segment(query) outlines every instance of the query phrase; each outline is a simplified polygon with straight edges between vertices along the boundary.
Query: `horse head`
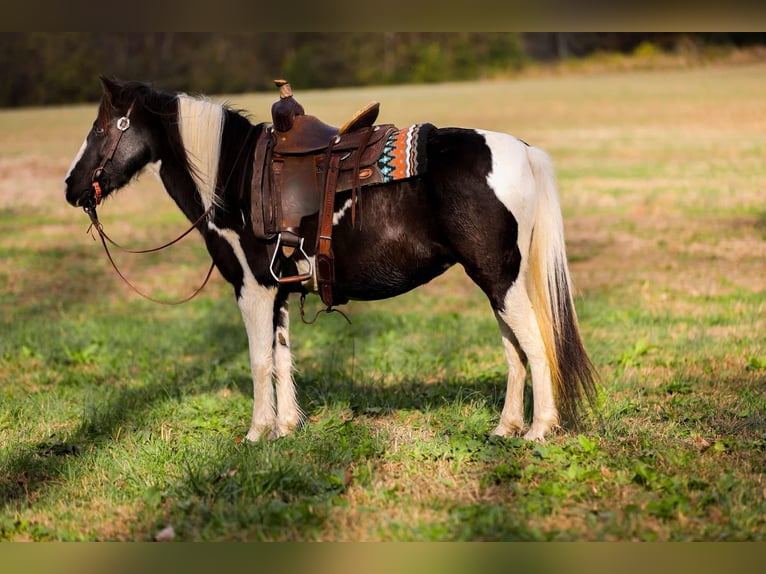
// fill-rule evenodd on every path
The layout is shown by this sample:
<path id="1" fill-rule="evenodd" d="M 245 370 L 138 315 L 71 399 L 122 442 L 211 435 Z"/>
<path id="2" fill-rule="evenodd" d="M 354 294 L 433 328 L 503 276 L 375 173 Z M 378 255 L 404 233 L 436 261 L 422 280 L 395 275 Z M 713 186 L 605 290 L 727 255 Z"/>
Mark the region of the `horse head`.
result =
<path id="1" fill-rule="evenodd" d="M 146 165 L 159 159 L 159 152 L 153 142 L 158 141 L 151 136 L 152 124 L 150 115 L 145 107 L 145 100 L 151 90 L 147 85 L 134 82 L 128 83 L 102 77 L 100 79 L 103 92 L 96 118 L 65 178 L 66 200 L 74 206 L 92 209 L 104 198 L 125 185 Z"/>

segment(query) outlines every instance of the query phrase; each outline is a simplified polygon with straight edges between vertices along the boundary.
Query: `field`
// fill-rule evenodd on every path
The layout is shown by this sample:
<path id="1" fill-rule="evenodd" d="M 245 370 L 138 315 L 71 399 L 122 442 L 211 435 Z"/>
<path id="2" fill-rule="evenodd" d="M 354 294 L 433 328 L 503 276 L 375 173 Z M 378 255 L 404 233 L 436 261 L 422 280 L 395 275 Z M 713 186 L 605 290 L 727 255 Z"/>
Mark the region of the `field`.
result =
<path id="1" fill-rule="evenodd" d="M 499 334 L 487 301 L 458 267 L 419 290 L 393 300 L 347 305 L 352 326 L 332 314 L 307 327 L 291 307 L 299 398 L 308 423 L 291 437 L 256 445 L 241 440 L 249 425 L 252 397 L 246 337 L 230 288 L 217 273 L 200 298 L 180 307 L 163 307 L 139 299 L 114 276 L 97 243 L 86 234 L 87 217 L 64 202 L 62 179 L 96 113 L 93 105 L 0 112 L 0 540 L 152 540 L 169 525 L 183 541 L 256 540 L 586 540 L 660 541 L 766 540 L 766 63 L 674 70 L 564 74 L 460 84 L 295 92 L 307 110 L 336 125 L 372 98 L 382 101 L 381 121 L 402 126 L 421 121 L 506 131 L 547 150 L 556 162 L 571 267 L 583 337 L 601 376 L 600 415 L 580 433 L 561 431 L 543 444 L 489 437 L 502 407 L 506 373 Z M 154 178 L 147 175 L 109 201 L 100 212 L 106 229 L 117 240 L 140 248 L 169 240 L 187 225 Z M 170 298 L 186 295 L 202 278 L 209 260 L 199 238 L 192 236 L 173 249 L 142 258 L 118 257 L 127 274 L 146 291 Z M 266 119 L 275 93 L 228 97 L 257 121 Z"/>

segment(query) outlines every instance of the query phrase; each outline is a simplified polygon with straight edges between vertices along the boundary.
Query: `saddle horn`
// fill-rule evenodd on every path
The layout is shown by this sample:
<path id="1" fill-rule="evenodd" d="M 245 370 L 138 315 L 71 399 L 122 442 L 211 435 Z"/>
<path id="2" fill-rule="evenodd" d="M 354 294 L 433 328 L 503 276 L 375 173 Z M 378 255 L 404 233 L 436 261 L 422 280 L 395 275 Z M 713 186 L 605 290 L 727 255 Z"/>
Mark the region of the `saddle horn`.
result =
<path id="1" fill-rule="evenodd" d="M 280 99 L 272 105 L 271 109 L 273 125 L 276 131 L 284 132 L 289 131 L 292 127 L 297 116 L 305 115 L 305 111 L 302 105 L 294 99 L 290 85 L 286 80 L 282 79 L 274 80 L 275 85 L 279 88 Z"/>

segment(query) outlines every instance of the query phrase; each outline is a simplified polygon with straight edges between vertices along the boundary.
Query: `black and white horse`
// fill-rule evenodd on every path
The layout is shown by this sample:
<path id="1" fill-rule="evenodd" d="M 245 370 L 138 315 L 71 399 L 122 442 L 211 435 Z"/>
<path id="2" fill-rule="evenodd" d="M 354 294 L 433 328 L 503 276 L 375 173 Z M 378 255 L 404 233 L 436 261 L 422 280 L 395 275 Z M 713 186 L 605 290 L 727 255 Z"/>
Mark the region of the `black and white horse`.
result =
<path id="1" fill-rule="evenodd" d="M 560 209 L 551 162 L 546 153 L 509 135 L 474 129 L 442 128 L 431 131 L 427 143 L 428 173 L 390 184 L 367 187 L 356 196 L 365 224 L 352 226 L 349 208 L 351 193 L 336 196 L 333 236 L 337 293 L 341 299 L 372 300 L 395 296 L 422 285 L 458 262 L 486 295 L 496 316 L 509 369 L 505 401 L 495 433 L 505 437 L 525 432 L 524 439 L 543 440 L 561 421 L 576 425 L 595 394 L 596 374 L 581 341 L 571 292 Z M 76 207 L 95 208 L 94 179 L 103 198 L 122 187 L 150 163 L 160 162 L 159 175 L 169 194 L 192 223 L 209 211 L 196 225 L 218 270 L 233 287 L 248 336 L 254 395 L 252 422 L 247 437 L 251 441 L 288 435 L 304 418 L 296 399 L 289 334 L 288 296 L 295 287 L 280 286 L 272 276 L 266 243 L 255 238 L 251 225 L 249 187 L 255 141 L 267 123 L 254 125 L 240 113 L 206 99 L 158 91 L 146 84 L 102 79 L 103 95 L 95 121 L 65 179 L 67 201 Z M 534 416 L 528 429 L 523 419 L 523 395 L 527 362 L 531 368 Z"/>

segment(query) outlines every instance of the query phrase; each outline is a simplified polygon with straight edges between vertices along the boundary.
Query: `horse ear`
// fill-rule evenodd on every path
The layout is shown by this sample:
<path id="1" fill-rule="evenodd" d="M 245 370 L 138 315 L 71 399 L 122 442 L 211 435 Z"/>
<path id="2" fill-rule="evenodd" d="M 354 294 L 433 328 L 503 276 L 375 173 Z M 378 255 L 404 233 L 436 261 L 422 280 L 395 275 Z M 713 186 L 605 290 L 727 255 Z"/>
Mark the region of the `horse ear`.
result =
<path id="1" fill-rule="evenodd" d="M 99 78 L 104 95 L 109 103 L 111 103 L 116 100 L 118 95 L 121 90 L 121 87 L 118 81 L 115 80 L 102 75 L 100 75 Z"/>

